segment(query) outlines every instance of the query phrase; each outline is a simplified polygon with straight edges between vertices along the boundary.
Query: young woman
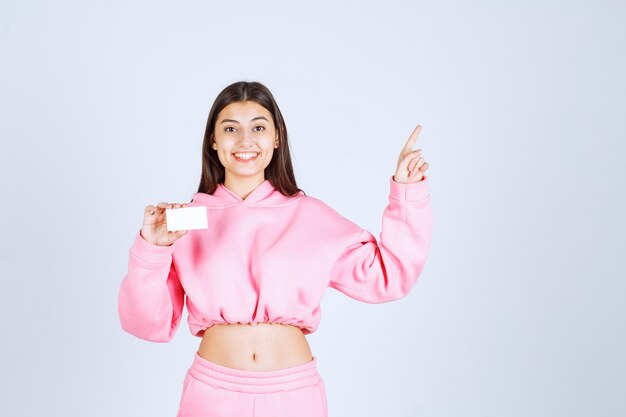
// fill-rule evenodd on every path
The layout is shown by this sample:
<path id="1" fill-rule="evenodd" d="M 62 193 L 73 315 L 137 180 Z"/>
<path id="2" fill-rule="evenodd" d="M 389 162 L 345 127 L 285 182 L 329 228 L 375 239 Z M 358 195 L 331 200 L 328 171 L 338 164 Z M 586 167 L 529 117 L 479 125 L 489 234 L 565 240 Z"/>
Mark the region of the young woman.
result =
<path id="1" fill-rule="evenodd" d="M 122 329 L 142 339 L 158 342 L 171 341 L 180 324 L 186 298 L 189 329 L 201 341 L 183 381 L 178 416 L 271 416 L 328 417 L 325 386 L 305 336 L 315 331 L 320 321 L 320 304 L 326 287 L 331 287 L 355 299 L 374 304 L 399 299 L 409 292 L 423 269 L 430 244 L 432 217 L 425 171 L 428 167 L 419 150 L 412 150 L 421 127 L 417 126 L 400 152 L 395 173 L 390 179 L 389 203 L 383 213 L 380 240 L 316 198 L 307 195 L 297 187 L 291 162 L 285 122 L 271 92 L 258 82 L 237 82 L 225 88 L 217 97 L 209 113 L 202 151 L 202 175 L 198 189 L 190 203 L 161 203 L 145 207 L 143 223 L 130 250 L 128 272 L 120 285 L 118 305 Z M 166 226 L 166 208 L 206 207 L 209 229 L 168 232 Z"/>

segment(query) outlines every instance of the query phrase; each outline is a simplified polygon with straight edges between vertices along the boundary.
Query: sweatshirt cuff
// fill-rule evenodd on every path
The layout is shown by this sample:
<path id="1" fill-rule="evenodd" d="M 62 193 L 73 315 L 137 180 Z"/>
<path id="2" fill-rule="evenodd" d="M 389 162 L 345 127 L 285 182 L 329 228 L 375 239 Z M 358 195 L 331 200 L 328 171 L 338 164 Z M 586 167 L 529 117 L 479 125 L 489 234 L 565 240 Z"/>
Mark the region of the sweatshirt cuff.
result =
<path id="1" fill-rule="evenodd" d="M 414 183 L 400 183 L 393 180 L 393 174 L 390 178 L 390 192 L 389 197 L 402 202 L 414 202 L 422 200 L 429 197 L 428 184 L 428 178 L 424 175 L 421 181 Z"/>
<path id="2" fill-rule="evenodd" d="M 143 260 L 150 263 L 167 263 L 171 262 L 171 258 L 174 248 L 174 244 L 167 246 L 156 245 L 149 242 L 142 238 L 139 230 L 136 234 L 134 242 L 131 251 L 134 255 Z"/>

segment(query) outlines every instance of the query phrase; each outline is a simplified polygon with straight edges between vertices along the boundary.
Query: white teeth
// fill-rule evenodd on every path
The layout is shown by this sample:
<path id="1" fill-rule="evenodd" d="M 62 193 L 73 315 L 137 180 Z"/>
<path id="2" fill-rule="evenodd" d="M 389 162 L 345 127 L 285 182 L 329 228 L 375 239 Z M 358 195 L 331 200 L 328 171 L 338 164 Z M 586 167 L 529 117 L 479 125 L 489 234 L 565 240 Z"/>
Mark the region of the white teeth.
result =
<path id="1" fill-rule="evenodd" d="M 242 159 L 250 159 L 255 157 L 259 154 L 257 153 L 235 153 L 234 155 L 239 158 Z"/>

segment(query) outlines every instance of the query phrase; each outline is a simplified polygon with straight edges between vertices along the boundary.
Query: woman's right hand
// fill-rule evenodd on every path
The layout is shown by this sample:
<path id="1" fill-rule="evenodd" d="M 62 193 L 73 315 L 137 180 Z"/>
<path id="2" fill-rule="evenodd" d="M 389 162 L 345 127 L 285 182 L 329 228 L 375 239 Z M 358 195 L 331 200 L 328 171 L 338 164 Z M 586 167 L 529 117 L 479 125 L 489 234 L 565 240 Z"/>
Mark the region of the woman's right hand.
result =
<path id="1" fill-rule="evenodd" d="M 178 239 L 186 234 L 188 230 L 172 231 L 168 231 L 167 228 L 165 210 L 171 208 L 179 208 L 186 207 L 187 203 L 172 203 L 160 202 L 157 206 L 149 205 L 145 207 L 143 225 L 140 234 L 143 239 L 152 244 L 160 246 L 168 246 Z"/>

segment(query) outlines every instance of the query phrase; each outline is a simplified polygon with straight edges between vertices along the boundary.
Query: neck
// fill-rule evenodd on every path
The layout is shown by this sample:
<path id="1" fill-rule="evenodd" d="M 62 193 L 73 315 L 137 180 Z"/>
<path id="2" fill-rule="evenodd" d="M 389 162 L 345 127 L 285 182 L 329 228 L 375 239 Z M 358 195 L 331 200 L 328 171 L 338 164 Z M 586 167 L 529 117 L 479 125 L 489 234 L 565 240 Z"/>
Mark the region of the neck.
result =
<path id="1" fill-rule="evenodd" d="M 259 176 L 246 178 L 234 178 L 227 176 L 226 177 L 224 182 L 224 186 L 238 195 L 243 199 L 244 199 L 258 186 L 266 180 L 263 175 Z"/>

